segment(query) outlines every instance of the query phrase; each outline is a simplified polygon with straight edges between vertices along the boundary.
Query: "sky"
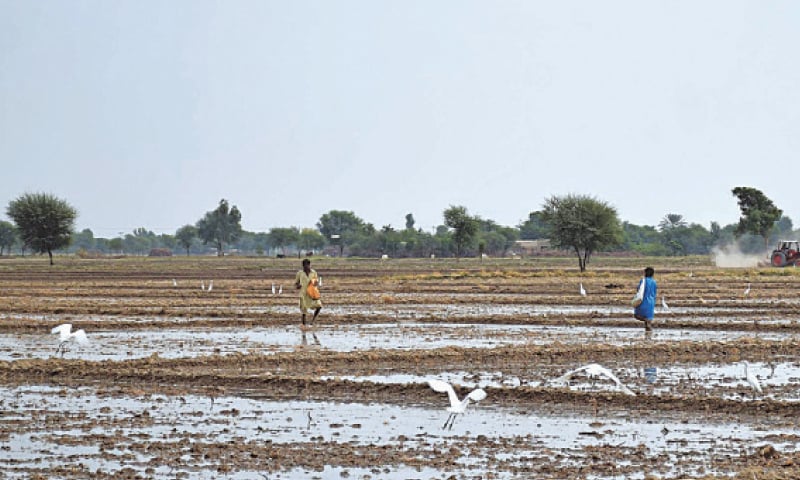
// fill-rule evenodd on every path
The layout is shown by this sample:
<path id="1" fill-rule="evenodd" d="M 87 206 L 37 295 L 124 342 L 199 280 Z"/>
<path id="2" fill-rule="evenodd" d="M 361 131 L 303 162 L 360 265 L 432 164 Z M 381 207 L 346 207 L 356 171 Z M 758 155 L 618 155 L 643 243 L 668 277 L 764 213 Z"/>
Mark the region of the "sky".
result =
<path id="1" fill-rule="evenodd" d="M 524 1 L 412 0 L 408 1 L 132 0 L 59 1 L 0 0 L 0 220 L 9 202 L 25 192 L 48 192 L 65 200 L 78 210 L 77 229 L 91 228 L 97 237 L 113 237 L 142 226 L 157 233 L 172 233 L 216 208 L 222 197 L 241 210 L 243 229 L 259 232 L 276 227 L 313 227 L 328 210 L 349 210 L 372 225 L 404 228 L 408 212 L 425 231 L 443 223 L 443 211 L 452 205 L 465 206 L 470 214 L 516 227 L 553 195 L 590 195 L 615 207 L 621 220 L 654 227 L 669 212 L 708 227 L 712 220 L 724 225 L 737 222 L 740 213 L 731 189 L 741 185 L 760 189 L 800 225 L 800 204 L 797 200 L 800 109 L 800 1 Z"/>

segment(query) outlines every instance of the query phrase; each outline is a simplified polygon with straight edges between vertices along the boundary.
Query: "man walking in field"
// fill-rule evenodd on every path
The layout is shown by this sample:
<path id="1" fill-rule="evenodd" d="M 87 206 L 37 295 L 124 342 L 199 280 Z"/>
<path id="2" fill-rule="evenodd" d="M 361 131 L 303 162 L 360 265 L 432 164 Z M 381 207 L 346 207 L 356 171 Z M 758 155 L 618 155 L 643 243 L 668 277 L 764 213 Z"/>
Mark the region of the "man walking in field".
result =
<path id="1" fill-rule="evenodd" d="M 319 291 L 317 287 L 319 278 L 317 272 L 311 268 L 311 261 L 307 258 L 302 261 L 302 270 L 297 272 L 295 285 L 296 289 L 300 290 L 299 301 L 302 317 L 302 324 L 301 328 L 306 328 L 306 317 L 309 309 L 314 309 L 313 317 L 307 326 L 311 326 L 316 319 L 322 307 Z"/>

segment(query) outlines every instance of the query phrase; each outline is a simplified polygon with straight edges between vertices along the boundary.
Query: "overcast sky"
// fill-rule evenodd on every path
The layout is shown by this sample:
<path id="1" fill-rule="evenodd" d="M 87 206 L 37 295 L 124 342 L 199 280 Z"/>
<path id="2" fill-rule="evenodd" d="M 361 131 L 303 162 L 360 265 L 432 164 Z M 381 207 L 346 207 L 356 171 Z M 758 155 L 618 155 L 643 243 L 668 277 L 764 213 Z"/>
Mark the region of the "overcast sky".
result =
<path id="1" fill-rule="evenodd" d="M 732 187 L 756 186 L 800 225 L 798 182 L 800 139 L 800 1 L 708 1 L 308 1 L 52 1 L 0 0 L 0 220 L 9 201 L 26 192 L 51 192 L 78 208 L 77 228 L 91 228 L 96 236 L 109 237 L 141 227 L 165 234 L 195 222 L 225 198 L 242 211 L 244 228 L 253 232 L 288 226 L 313 227 L 322 214 L 334 209 L 351 211 L 369 223 L 403 228 L 409 212 L 426 231 L 443 222 L 442 211 L 454 204 L 503 225 L 516 226 L 551 195 L 588 194 L 615 206 L 622 221 L 655 226 L 669 212 L 708 227 L 710 222 L 735 223 L 740 215 Z"/>

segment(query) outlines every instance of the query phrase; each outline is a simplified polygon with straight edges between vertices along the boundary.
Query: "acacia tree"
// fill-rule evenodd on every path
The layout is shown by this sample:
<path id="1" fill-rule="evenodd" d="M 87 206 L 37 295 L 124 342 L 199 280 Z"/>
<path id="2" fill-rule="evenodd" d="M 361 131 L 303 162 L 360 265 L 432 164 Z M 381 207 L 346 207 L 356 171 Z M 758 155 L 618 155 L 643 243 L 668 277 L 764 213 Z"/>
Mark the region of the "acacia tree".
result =
<path id="1" fill-rule="evenodd" d="M 177 230 L 175 236 L 177 243 L 183 247 L 186 251 L 187 256 L 189 256 L 191 247 L 194 241 L 197 236 L 197 230 L 194 226 L 190 225 L 184 225 Z"/>
<path id="2" fill-rule="evenodd" d="M 768 243 L 769 239 L 769 235 L 776 223 L 780 219 L 782 214 L 782 210 L 776 207 L 774 203 L 759 190 L 751 187 L 737 187 L 732 190 L 733 195 L 737 197 L 740 210 L 742 214 L 736 227 L 735 234 L 739 236 L 745 233 L 749 233 L 760 236 L 764 239 L 765 249 L 769 249 Z"/>
<path id="3" fill-rule="evenodd" d="M 299 231 L 297 227 L 290 227 L 286 228 L 278 227 L 270 229 L 268 236 L 270 245 L 281 249 L 281 253 L 285 255 L 285 247 L 292 244 L 296 244 L 299 237 Z"/>
<path id="4" fill-rule="evenodd" d="M 241 214 L 236 206 L 230 207 L 227 200 L 221 199 L 218 207 L 214 210 L 206 213 L 202 219 L 197 222 L 196 226 L 198 235 L 202 240 L 204 244 L 212 244 L 216 247 L 218 256 L 224 256 L 224 246 L 236 241 L 242 235 L 241 218 Z"/>
<path id="5" fill-rule="evenodd" d="M 4 221 L 0 221 L 0 255 L 2 255 L 6 247 L 8 247 L 9 255 L 11 251 L 11 246 L 15 243 L 16 239 L 16 231 L 14 227 L 10 222 Z"/>
<path id="6" fill-rule="evenodd" d="M 543 205 L 542 218 L 549 228 L 552 245 L 559 247 L 573 249 L 578 257 L 580 271 L 584 272 L 592 254 L 602 249 L 611 248 L 622 242 L 622 228 L 615 208 L 602 201 L 589 196 L 572 194 L 564 196 L 554 196 L 547 199 Z"/>
<path id="7" fill-rule="evenodd" d="M 309 228 L 304 228 L 298 235 L 297 243 L 299 248 L 303 251 L 310 251 L 321 250 L 325 244 L 325 239 L 319 231 Z"/>
<path id="8" fill-rule="evenodd" d="M 27 193 L 8 203 L 7 214 L 15 223 L 23 244 L 28 246 L 34 251 L 40 253 L 48 253 L 51 266 L 53 263 L 52 251 L 68 246 L 73 232 L 77 211 L 65 201 L 47 193 Z"/>
<path id="9" fill-rule="evenodd" d="M 332 242 L 338 244 L 341 257 L 343 254 L 344 246 L 354 243 L 365 232 L 366 226 L 363 220 L 350 211 L 331 210 L 327 213 L 323 214 L 316 226 L 324 237 Z"/>
<path id="10" fill-rule="evenodd" d="M 456 252 L 456 258 L 459 258 L 464 249 L 470 245 L 478 231 L 479 223 L 477 219 L 468 214 L 466 207 L 460 206 L 451 206 L 443 212 L 444 220 L 444 225 L 453 230 L 452 236 Z"/>

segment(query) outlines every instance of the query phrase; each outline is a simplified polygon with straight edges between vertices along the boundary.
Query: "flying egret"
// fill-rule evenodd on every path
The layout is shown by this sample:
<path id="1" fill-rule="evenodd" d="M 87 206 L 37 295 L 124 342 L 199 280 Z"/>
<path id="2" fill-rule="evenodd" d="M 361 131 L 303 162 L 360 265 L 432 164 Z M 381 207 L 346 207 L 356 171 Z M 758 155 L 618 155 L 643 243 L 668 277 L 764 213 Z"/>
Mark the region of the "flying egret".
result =
<path id="1" fill-rule="evenodd" d="M 636 396 L 636 394 L 623 384 L 611 371 L 600 365 L 595 363 L 593 363 L 575 369 L 568 372 L 555 380 L 554 383 L 565 383 L 573 376 L 579 373 L 584 372 L 592 379 L 599 376 L 603 376 L 615 382 L 615 383 L 626 395 Z"/>
<path id="2" fill-rule="evenodd" d="M 756 375 L 748 369 L 749 364 L 746 360 L 741 362 L 744 364 L 745 370 L 745 377 L 748 383 L 753 390 L 759 393 L 763 393 L 760 383 Z"/>
<path id="3" fill-rule="evenodd" d="M 66 344 L 71 341 L 83 344 L 88 343 L 88 339 L 83 329 L 80 329 L 74 332 L 71 331 L 72 326 L 69 322 L 55 327 L 51 330 L 52 335 L 58 333 L 60 342 L 56 351 L 57 354 L 61 350 L 62 357 L 66 349 Z"/>
<path id="4" fill-rule="evenodd" d="M 448 428 L 448 423 L 451 430 L 457 415 L 464 413 L 470 401 L 478 402 L 486 398 L 486 393 L 483 389 L 479 388 L 472 391 L 461 400 L 458 399 L 452 386 L 445 382 L 434 379 L 429 379 L 428 384 L 435 392 L 447 392 L 451 406 L 446 409 L 450 414 L 447 419 L 442 428 Z"/>
<path id="5" fill-rule="evenodd" d="M 750 292 L 751 288 L 751 284 L 749 283 L 748 283 L 746 288 L 744 291 L 743 296 L 746 297 Z"/>
<path id="6" fill-rule="evenodd" d="M 272 285 L 271 289 L 272 295 L 275 295 L 276 293 L 276 289 L 274 283 L 272 283 Z"/>
<path id="7" fill-rule="evenodd" d="M 585 297 L 587 294 L 587 293 L 582 284 L 581 282 L 579 285 L 579 289 L 580 295 Z"/>
<path id="8" fill-rule="evenodd" d="M 213 287 L 213 280 L 210 280 L 210 281 L 207 291 L 212 291 Z"/>
<path id="9" fill-rule="evenodd" d="M 662 295 L 662 306 L 665 312 L 669 312 L 670 311 L 669 307 L 666 302 L 665 298 L 666 297 Z"/>

